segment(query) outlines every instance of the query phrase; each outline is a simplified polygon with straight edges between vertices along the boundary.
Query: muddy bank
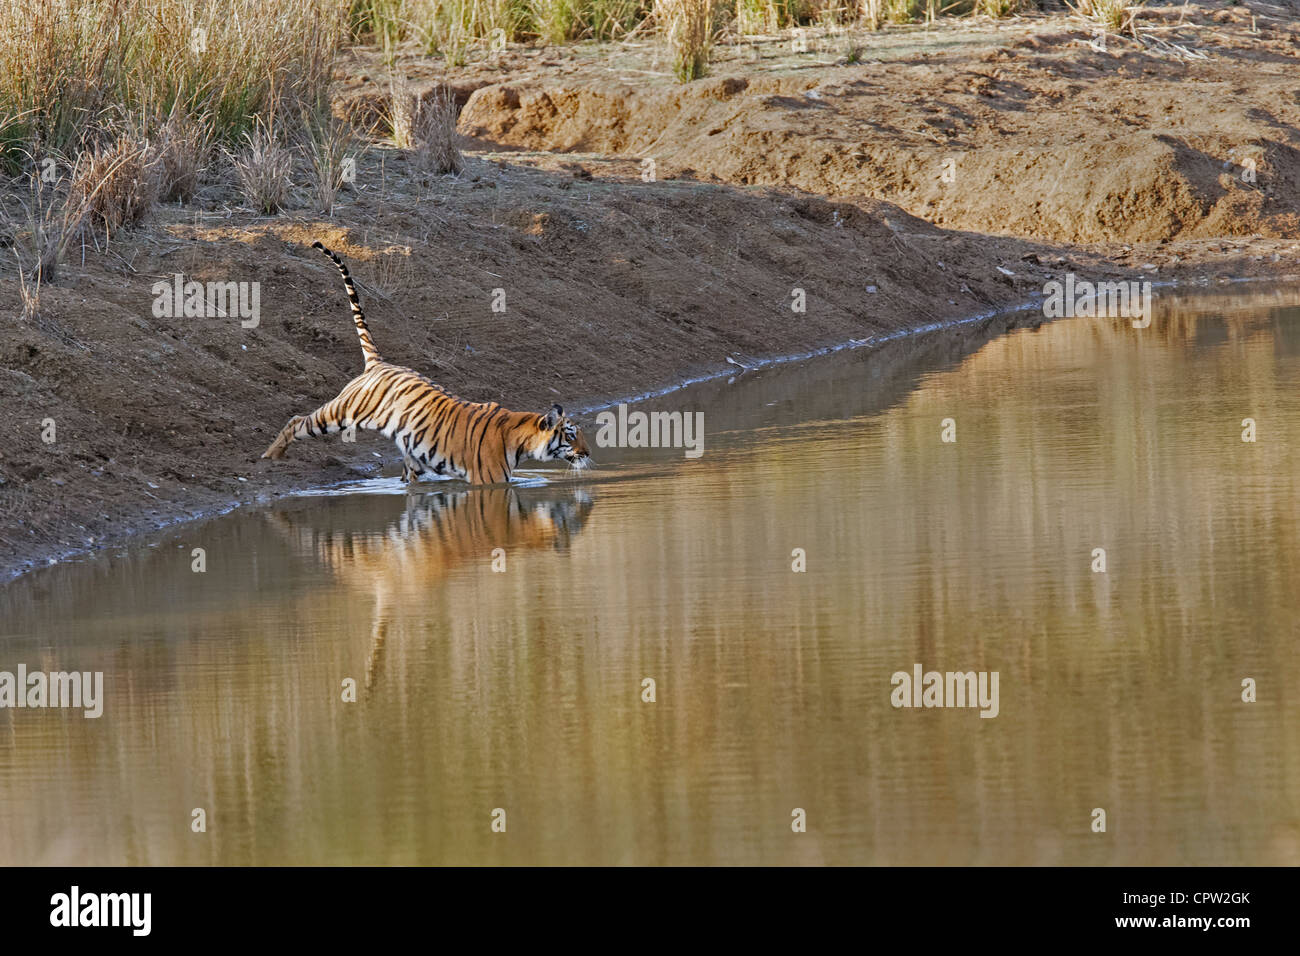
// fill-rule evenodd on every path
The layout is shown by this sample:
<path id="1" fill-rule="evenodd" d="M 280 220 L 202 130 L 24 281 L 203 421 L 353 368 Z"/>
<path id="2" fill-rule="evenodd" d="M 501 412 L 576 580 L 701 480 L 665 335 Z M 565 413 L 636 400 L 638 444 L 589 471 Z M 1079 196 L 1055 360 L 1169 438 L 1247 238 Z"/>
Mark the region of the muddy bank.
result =
<path id="1" fill-rule="evenodd" d="M 598 56 L 581 49 L 520 52 L 464 70 L 462 130 L 478 131 L 464 176 L 427 180 L 415 174 L 397 150 L 377 148 L 366 154 L 332 219 L 315 217 L 302 187 L 286 213 L 270 219 L 242 211 L 232 186 L 210 189 L 191 207 L 162 207 L 148 223 L 103 249 L 77 249 L 56 285 L 44 289 L 38 318 L 22 319 L 10 305 L 0 319 L 0 401 L 10 428 L 0 450 L 0 575 L 5 576 L 67 553 L 109 545 L 137 532 L 301 488 L 400 470 L 388 444 L 371 436 L 300 443 L 279 463 L 257 458 L 286 419 L 331 399 L 361 364 L 338 275 L 308 244 L 319 238 L 345 256 L 357 277 L 377 344 L 389 359 L 420 369 L 468 400 L 493 399 L 514 408 L 586 407 L 782 355 L 944 323 L 1023 304 L 1062 275 L 1214 284 L 1234 277 L 1300 274 L 1300 245 L 1285 227 L 1288 200 L 1264 193 L 1254 220 L 1234 206 L 1182 204 L 1176 183 L 1165 194 L 1166 215 L 1187 228 L 1148 231 L 1150 242 L 1122 241 L 1124 225 L 1160 220 L 1122 209 L 1087 230 L 1052 217 L 1046 192 L 1036 228 L 1020 228 L 1014 207 L 1040 186 L 959 182 L 979 214 L 929 209 L 903 184 L 880 188 L 925 219 L 860 187 L 840 190 L 829 171 L 853 156 L 800 117 L 831 115 L 810 90 L 838 88 L 815 71 L 830 70 L 863 110 L 880 80 L 867 71 L 853 81 L 832 63 L 798 77 L 760 77 L 719 99 L 725 75 L 682 93 L 680 121 L 707 140 L 715 111 L 745 107 L 731 128 L 769 122 L 780 136 L 734 138 L 726 149 L 663 133 L 655 182 L 643 182 L 637 148 L 612 140 L 537 141 L 521 122 L 506 131 L 501 85 L 487 82 L 515 56 L 533 63 L 527 82 L 572 74 L 570 57 Z M 201 282 L 258 283 L 260 314 L 253 328 L 232 317 L 159 316 L 154 287 L 179 275 Z M 913 76 L 917 111 L 929 82 L 938 118 L 983 120 L 957 90 L 953 65 L 934 67 L 913 49 L 902 76 Z M 1261 82 L 1275 84 L 1267 123 L 1258 103 L 1242 110 L 1287 143 L 1300 98 L 1242 61 L 1234 81 L 1249 99 Z M 1035 98 L 1014 99 L 999 85 L 1003 126 L 988 131 L 1006 155 L 1056 138 L 1021 117 Z M 884 154 L 912 149 L 912 127 L 858 115 L 854 141 Z M 342 97 L 364 102 L 370 81 L 358 53 Z M 1080 203 L 1095 180 L 1087 175 L 1061 178 L 1064 206 Z M 1076 81 L 1099 96 L 1120 80 L 1110 74 Z M 1082 91 L 1056 105 L 1066 118 L 1088 98 Z M 0 280 L 5 301 L 16 303 L 16 283 L 9 274 Z M 1001 25 L 975 42 L 1007 44 Z M 1256 67 L 1281 69 L 1269 47 Z M 536 151 L 540 147 L 589 149 L 580 155 Z M 1009 33 L 1051 27 L 1038 19 Z M 1182 93 L 1170 108 L 1195 110 Z M 670 96 L 647 82 L 645 96 Z"/>

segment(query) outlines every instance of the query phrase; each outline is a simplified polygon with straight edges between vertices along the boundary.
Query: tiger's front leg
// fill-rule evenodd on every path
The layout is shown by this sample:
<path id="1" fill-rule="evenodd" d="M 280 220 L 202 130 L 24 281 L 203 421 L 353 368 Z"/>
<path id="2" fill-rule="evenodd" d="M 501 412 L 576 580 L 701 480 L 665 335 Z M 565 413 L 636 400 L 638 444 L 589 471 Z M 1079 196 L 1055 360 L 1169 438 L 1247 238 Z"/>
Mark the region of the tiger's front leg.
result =
<path id="1" fill-rule="evenodd" d="M 410 455 L 404 452 L 403 457 L 403 473 L 402 478 L 404 482 L 409 483 L 417 481 L 424 470 L 423 466 L 415 459 Z"/>

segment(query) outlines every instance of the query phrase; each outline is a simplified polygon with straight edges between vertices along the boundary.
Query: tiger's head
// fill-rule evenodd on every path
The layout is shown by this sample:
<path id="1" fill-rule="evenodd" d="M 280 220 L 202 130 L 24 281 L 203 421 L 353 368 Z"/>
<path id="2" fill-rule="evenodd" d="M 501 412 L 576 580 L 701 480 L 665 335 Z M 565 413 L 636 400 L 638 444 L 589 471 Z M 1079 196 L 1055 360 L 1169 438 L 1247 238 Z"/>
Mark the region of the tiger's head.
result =
<path id="1" fill-rule="evenodd" d="M 538 460 L 564 460 L 578 468 L 587 467 L 591 462 L 588 446 L 576 422 L 564 415 L 562 407 L 556 404 L 544 415 L 538 417 L 538 426 L 541 440 L 535 448 L 534 455 Z"/>

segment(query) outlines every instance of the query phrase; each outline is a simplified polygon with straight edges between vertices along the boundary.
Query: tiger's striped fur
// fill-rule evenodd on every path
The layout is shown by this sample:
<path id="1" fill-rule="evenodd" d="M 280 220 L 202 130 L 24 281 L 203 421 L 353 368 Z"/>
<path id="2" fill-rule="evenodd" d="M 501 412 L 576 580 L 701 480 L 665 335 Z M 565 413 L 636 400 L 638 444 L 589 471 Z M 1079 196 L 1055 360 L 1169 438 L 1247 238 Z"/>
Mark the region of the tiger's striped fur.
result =
<path id="1" fill-rule="evenodd" d="M 364 371 L 345 386 L 336 398 L 307 415 L 293 416 L 261 457 L 279 459 L 292 441 L 351 428 L 377 431 L 394 440 L 404 459 L 403 479 L 411 481 L 426 473 L 455 476 L 474 484 L 505 483 L 523 460 L 565 460 L 580 468 L 590 462 L 588 448 L 579 428 L 557 404 L 544 414 L 510 411 L 493 402 L 471 403 L 450 394 L 420 373 L 384 361 L 374 344 L 349 271 L 340 258 L 318 241 L 312 244 L 332 260 L 341 273 L 365 362 Z"/>

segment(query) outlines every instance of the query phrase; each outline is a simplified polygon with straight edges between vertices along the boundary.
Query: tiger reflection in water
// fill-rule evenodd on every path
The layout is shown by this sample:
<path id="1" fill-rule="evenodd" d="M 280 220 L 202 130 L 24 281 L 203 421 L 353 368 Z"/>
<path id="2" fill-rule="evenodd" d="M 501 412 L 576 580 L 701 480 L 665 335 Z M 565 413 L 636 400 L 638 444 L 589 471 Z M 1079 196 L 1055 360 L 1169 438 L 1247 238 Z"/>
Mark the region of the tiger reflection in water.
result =
<path id="1" fill-rule="evenodd" d="M 405 511 L 381 531 L 369 528 L 330 528 L 313 508 L 310 520 L 289 509 L 266 511 L 267 519 L 298 555 L 314 559 L 329 570 L 337 582 L 354 591 L 373 594 L 375 602 L 370 648 L 367 661 L 365 688 L 369 691 L 381 666 L 384 646 L 394 609 L 411 594 L 426 595 L 456 569 L 474 564 L 489 565 L 497 548 L 507 553 L 550 547 L 562 552 L 582 529 L 594 504 L 585 489 L 518 489 L 508 486 L 408 496 Z"/>

